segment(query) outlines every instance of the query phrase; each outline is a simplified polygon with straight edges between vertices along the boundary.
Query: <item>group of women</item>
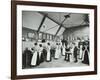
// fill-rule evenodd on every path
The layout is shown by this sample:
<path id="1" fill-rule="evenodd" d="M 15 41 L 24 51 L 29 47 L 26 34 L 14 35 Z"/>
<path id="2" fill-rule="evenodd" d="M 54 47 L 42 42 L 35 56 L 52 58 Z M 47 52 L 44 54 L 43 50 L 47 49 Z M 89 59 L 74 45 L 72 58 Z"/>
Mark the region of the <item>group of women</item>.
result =
<path id="1" fill-rule="evenodd" d="M 33 48 L 28 49 L 32 54 L 31 62 L 30 65 L 33 66 L 37 66 L 41 64 L 41 63 L 45 61 L 49 62 L 53 60 L 51 59 L 55 59 L 56 60 L 62 57 L 63 55 L 64 57 L 63 61 L 64 60 L 68 62 L 70 62 L 71 57 L 75 63 L 79 61 L 77 60 L 81 60 L 82 62 L 82 63 L 90 65 L 89 64 L 89 41 L 81 41 L 81 40 L 77 42 L 78 41 L 74 42 L 70 42 L 70 43 L 66 41 L 62 40 L 64 41 L 56 42 L 51 41 L 53 42 L 45 42 L 37 43 L 39 42 L 34 43 L 34 44 Z"/>

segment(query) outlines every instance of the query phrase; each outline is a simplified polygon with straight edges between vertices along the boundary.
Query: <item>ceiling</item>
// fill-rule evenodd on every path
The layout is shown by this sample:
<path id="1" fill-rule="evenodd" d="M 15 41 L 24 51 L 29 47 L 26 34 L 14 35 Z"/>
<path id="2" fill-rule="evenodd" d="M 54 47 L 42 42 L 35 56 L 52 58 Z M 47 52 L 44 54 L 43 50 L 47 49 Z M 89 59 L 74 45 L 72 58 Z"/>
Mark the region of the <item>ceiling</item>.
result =
<path id="1" fill-rule="evenodd" d="M 60 35 L 63 33 L 66 28 L 79 27 L 81 25 L 83 25 L 84 26 L 89 24 L 88 16 L 87 14 L 77 13 L 68 13 L 54 12 L 41 12 L 27 11 L 23 11 L 22 14 L 22 20 L 23 18 L 22 23 L 23 27 L 25 27 L 36 30 L 38 31 L 47 33 L 55 35 L 55 34 L 59 36 Z M 69 17 L 66 17 L 66 20 L 64 16 L 66 15 Z M 43 19 L 44 17 L 44 21 Z"/>

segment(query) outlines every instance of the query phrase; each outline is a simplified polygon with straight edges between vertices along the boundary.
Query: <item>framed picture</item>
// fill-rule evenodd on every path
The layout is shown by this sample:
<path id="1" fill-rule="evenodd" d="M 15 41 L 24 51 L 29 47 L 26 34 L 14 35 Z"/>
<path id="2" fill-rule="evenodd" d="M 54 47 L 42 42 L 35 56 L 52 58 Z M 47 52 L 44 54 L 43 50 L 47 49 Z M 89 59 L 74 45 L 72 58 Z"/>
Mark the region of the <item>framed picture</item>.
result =
<path id="1" fill-rule="evenodd" d="M 33 33 L 28 33 L 27 36 L 28 34 L 28 38 L 34 38 L 35 34 Z"/>
<path id="2" fill-rule="evenodd" d="M 47 34 L 43 33 L 43 39 L 46 39 L 47 38 Z"/>
<path id="3" fill-rule="evenodd" d="M 47 34 L 47 38 L 49 41 L 49 36 L 51 35 Z"/>
<path id="4" fill-rule="evenodd" d="M 50 40 L 52 40 L 52 35 L 50 35 Z"/>
<path id="5" fill-rule="evenodd" d="M 22 1 L 11 1 L 11 78 L 12 80 L 19 79 L 39 78 L 50 77 L 70 76 L 86 75 L 90 75 L 97 74 L 97 6 L 95 5 L 87 5 L 73 4 L 53 3 L 42 2 Z M 31 42 L 29 43 L 24 41 L 25 45 L 26 44 L 30 46 L 26 47 L 22 44 L 22 39 L 23 33 L 26 37 L 27 29 L 29 29 L 33 30 L 37 33 L 44 33 L 44 34 L 40 34 L 39 35 L 39 39 L 43 35 L 43 39 L 45 39 L 45 34 L 51 34 L 53 38 L 57 37 L 58 36 L 59 38 L 58 32 L 62 37 L 63 35 L 63 40 L 56 43 L 57 42 L 53 40 L 49 41 L 55 46 L 51 49 L 50 46 L 51 43 L 48 44 L 48 46 L 42 45 L 47 41 L 45 40 L 44 41 L 44 43 L 40 42 L 39 41 L 39 44 L 37 39 L 33 40 L 36 42 Z M 78 37 L 83 37 L 83 38 L 79 40 L 77 39 L 70 41 L 72 42 L 71 44 L 73 47 L 69 49 L 70 45 L 68 46 L 66 38 L 69 36 Z M 33 37 L 33 34 L 29 33 L 28 37 Z M 22 26 L 27 28 L 24 32 Z M 23 45 L 25 50 L 22 53 L 22 49 Z M 43 53 L 41 52 L 43 48 L 46 50 Z M 62 45 L 58 47 L 59 43 L 62 43 Z M 63 53 L 61 50 L 61 46 L 63 47 Z M 65 29 L 61 30 L 62 26 Z M 50 50 L 53 52 L 52 53 L 48 51 Z M 56 54 L 58 50 L 59 54 Z M 88 36 L 88 38 L 84 38 L 87 36 Z M 64 47 L 63 43 L 64 44 L 66 45 Z M 45 46 L 45 49 L 44 47 L 41 46 Z"/>
<path id="6" fill-rule="evenodd" d="M 39 33 L 39 38 L 41 41 L 42 37 L 42 33 Z"/>

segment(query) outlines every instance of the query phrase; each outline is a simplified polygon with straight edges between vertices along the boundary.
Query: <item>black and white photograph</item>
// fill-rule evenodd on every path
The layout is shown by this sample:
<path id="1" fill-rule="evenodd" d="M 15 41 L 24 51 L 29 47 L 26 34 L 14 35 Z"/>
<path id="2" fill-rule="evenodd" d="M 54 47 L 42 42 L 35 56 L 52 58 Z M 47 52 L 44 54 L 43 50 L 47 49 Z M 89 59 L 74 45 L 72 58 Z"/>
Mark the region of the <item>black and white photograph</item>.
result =
<path id="1" fill-rule="evenodd" d="M 89 66 L 90 64 L 90 44 L 90 27 L 89 14 L 82 13 L 78 13 L 60 12 L 49 12 L 31 11 L 22 11 L 22 68 L 25 69 L 45 68 L 49 68 L 64 67 L 74 67 Z"/>
<path id="2" fill-rule="evenodd" d="M 81 5 L 54 3 L 31 2 L 23 2 L 16 1 L 18 2 L 13 2 L 12 13 L 12 55 L 11 59 L 12 63 L 12 77 L 17 79 L 36 78 L 53 77 L 66 76 L 83 75 L 96 74 L 97 72 L 97 40 L 97 15 L 96 17 L 97 11 L 97 7 L 92 5 Z"/>

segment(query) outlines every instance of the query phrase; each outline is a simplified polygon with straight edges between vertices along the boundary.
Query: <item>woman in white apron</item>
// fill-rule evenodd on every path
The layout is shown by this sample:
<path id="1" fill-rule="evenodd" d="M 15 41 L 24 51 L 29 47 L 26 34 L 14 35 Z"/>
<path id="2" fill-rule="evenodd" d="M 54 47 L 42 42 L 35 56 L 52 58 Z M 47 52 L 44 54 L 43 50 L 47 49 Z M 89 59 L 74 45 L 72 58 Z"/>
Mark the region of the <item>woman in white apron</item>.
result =
<path id="1" fill-rule="evenodd" d="M 73 42 L 70 49 L 72 56 L 71 54 L 70 61 L 73 62 L 74 60 L 74 46 Z"/>
<path id="2" fill-rule="evenodd" d="M 43 49 L 42 44 L 39 44 L 39 51 L 38 49 L 39 53 L 39 64 L 43 62 L 44 60 Z"/>
<path id="3" fill-rule="evenodd" d="M 47 56 L 46 61 L 49 61 L 47 62 L 51 61 L 51 55 L 50 51 L 51 47 L 50 49 L 50 43 L 48 43 L 47 46 Z"/>
<path id="4" fill-rule="evenodd" d="M 60 53 L 58 43 L 56 43 L 56 48 L 55 55 L 55 59 L 58 59 L 59 57 L 59 53 L 60 55 L 59 51 Z"/>
<path id="5" fill-rule="evenodd" d="M 83 46 L 81 45 L 80 44 L 79 53 L 79 59 L 82 59 L 83 55 L 83 49 L 82 51 Z"/>
<path id="6" fill-rule="evenodd" d="M 34 51 L 32 52 L 33 54 L 31 62 L 31 66 L 35 66 L 38 65 L 38 55 L 39 57 L 38 50 L 38 46 L 36 42 L 34 45 Z"/>
<path id="7" fill-rule="evenodd" d="M 65 45 L 66 44 L 62 45 L 62 55 L 65 56 L 65 47 L 66 49 Z"/>
<path id="8" fill-rule="evenodd" d="M 59 43 L 58 45 L 59 55 L 59 59 L 61 56 L 61 43 Z"/>

